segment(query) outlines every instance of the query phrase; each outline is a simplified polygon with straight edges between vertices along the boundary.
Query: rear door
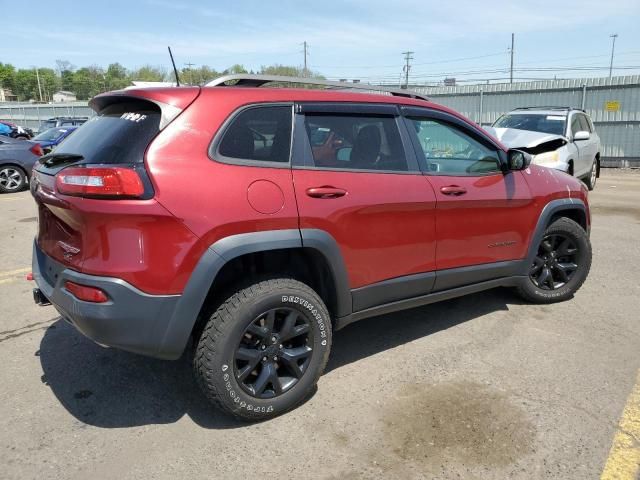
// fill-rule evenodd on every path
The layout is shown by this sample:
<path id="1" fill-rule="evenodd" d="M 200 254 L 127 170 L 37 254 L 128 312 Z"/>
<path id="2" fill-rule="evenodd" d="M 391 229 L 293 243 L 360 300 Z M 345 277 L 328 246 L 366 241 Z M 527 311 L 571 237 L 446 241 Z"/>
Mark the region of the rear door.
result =
<path id="1" fill-rule="evenodd" d="M 525 258 L 532 225 L 534 207 L 528 186 L 521 171 L 503 173 L 501 166 L 505 153 L 487 137 L 458 118 L 443 112 L 419 108 L 408 108 L 404 110 L 406 122 L 427 178 L 433 187 L 437 201 L 436 227 L 437 241 L 436 257 L 437 275 L 435 289 L 444 289 L 510 274 L 510 268 L 516 267 L 508 261 Z M 460 267 L 472 267 L 461 271 Z"/>
<path id="2" fill-rule="evenodd" d="M 330 234 L 337 242 L 347 270 L 351 289 L 360 289 L 385 280 L 433 271 L 435 266 L 435 198 L 433 190 L 421 174 L 405 128 L 395 105 L 351 104 L 298 104 L 295 123 L 293 176 L 301 229 L 320 229 Z M 361 295 L 362 290 L 354 291 L 354 310 L 430 291 L 433 277 L 417 277 L 405 285 L 413 289 L 411 294 L 396 288 L 384 289 L 374 297 Z"/>

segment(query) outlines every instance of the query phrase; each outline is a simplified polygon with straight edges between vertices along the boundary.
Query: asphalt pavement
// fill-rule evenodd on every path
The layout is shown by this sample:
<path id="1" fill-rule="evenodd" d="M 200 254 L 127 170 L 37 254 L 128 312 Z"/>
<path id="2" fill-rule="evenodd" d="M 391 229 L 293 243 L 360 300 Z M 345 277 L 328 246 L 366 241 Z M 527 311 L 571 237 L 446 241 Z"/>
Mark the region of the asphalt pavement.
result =
<path id="1" fill-rule="evenodd" d="M 2 479 L 59 478 L 194 478 L 443 479 L 596 479 L 609 467 L 631 480 L 640 455 L 640 435 L 627 425 L 640 425 L 639 407 L 633 405 L 640 360 L 640 172 L 605 170 L 590 198 L 593 214 L 592 238 L 594 257 L 591 274 L 574 299 L 560 304 L 540 306 L 526 304 L 505 288 L 356 323 L 335 334 L 331 361 L 312 398 L 293 412 L 260 424 L 241 424 L 210 407 L 197 389 L 186 358 L 170 363 L 97 346 L 62 321 L 52 307 L 36 307 L 31 296 L 32 283 L 23 278 L 30 269 L 32 241 L 36 228 L 36 207 L 28 192 L 0 196 L 0 470 Z M 614 438 L 631 438 L 618 449 Z"/>

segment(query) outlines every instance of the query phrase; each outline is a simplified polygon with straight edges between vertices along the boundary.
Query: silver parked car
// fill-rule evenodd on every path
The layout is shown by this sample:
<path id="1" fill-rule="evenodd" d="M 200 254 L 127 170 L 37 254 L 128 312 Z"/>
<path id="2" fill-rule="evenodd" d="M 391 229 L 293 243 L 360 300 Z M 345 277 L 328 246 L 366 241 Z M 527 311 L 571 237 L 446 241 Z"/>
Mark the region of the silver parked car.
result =
<path id="1" fill-rule="evenodd" d="M 33 166 L 44 153 L 40 145 L 28 140 L 19 140 L 4 136 L 0 136 L 0 194 L 16 192 L 22 190 L 28 186 L 28 182 Z"/>
<path id="2" fill-rule="evenodd" d="M 583 110 L 567 107 L 529 107 L 520 108 L 503 115 L 491 127 L 485 128 L 507 147 L 522 149 L 533 155 L 533 163 L 563 171 L 583 180 L 591 191 L 594 187 L 600 172 L 600 140 L 590 118 Z"/>

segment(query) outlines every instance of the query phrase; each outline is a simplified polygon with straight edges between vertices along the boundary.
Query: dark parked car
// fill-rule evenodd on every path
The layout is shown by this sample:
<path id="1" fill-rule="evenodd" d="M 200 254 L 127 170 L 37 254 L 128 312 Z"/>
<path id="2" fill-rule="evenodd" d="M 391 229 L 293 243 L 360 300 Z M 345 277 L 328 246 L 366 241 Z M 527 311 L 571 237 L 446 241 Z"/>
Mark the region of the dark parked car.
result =
<path id="1" fill-rule="evenodd" d="M 8 136 L 12 138 L 23 140 L 28 140 L 32 138 L 34 134 L 31 128 L 20 126 L 11 122 L 6 121 L 2 120 L 1 123 L 9 127 L 11 130 Z"/>
<path id="2" fill-rule="evenodd" d="M 49 153 L 49 152 L 79 127 L 59 127 L 51 128 L 39 134 L 32 139 L 32 141 L 39 144 L 42 148 L 44 153 Z"/>
<path id="3" fill-rule="evenodd" d="M 386 95 L 337 91 L 336 87 L 375 91 L 382 87 L 269 76 L 229 75 L 202 87 L 138 89 L 101 94 L 89 103 L 98 115 L 39 162 L 30 185 L 40 213 L 33 253 L 34 300 L 41 305 L 52 303 L 64 319 L 97 343 L 155 357 L 177 360 L 192 345 L 195 376 L 208 400 L 242 419 L 260 420 L 284 413 L 309 398 L 328 360 L 333 332 L 355 321 L 498 287 L 513 287 L 529 303 L 551 303 L 570 299 L 588 277 L 592 256 L 589 234 L 591 220 L 586 185 L 565 173 L 530 164 L 530 154 L 505 147 L 468 119 L 409 90 L 383 90 Z M 270 82 L 318 83 L 335 90 L 262 88 Z M 399 374 L 392 365 L 378 376 Z"/>
<path id="4" fill-rule="evenodd" d="M 85 123 L 89 120 L 89 117 L 53 117 L 42 122 L 39 127 L 38 132 L 43 132 L 51 128 L 59 127 L 74 126 L 79 126 Z"/>
<path id="5" fill-rule="evenodd" d="M 22 190 L 28 183 L 28 179 L 31 173 L 33 166 L 43 153 L 42 149 L 39 144 L 24 140 L 19 140 L 4 136 L 0 136 L 0 193 L 9 193 Z"/>

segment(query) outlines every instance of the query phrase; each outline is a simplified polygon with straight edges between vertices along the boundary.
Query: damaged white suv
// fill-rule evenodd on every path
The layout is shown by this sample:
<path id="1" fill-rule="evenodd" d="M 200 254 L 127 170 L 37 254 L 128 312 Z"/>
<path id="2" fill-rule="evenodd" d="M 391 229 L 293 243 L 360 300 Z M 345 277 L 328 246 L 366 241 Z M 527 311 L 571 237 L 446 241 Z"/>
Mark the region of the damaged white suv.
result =
<path id="1" fill-rule="evenodd" d="M 508 147 L 523 150 L 533 155 L 533 163 L 563 171 L 583 180 L 590 190 L 594 188 L 600 173 L 600 140 L 589 117 L 583 110 L 567 107 L 529 107 L 517 109 L 501 116 L 491 127 L 485 129 Z"/>

